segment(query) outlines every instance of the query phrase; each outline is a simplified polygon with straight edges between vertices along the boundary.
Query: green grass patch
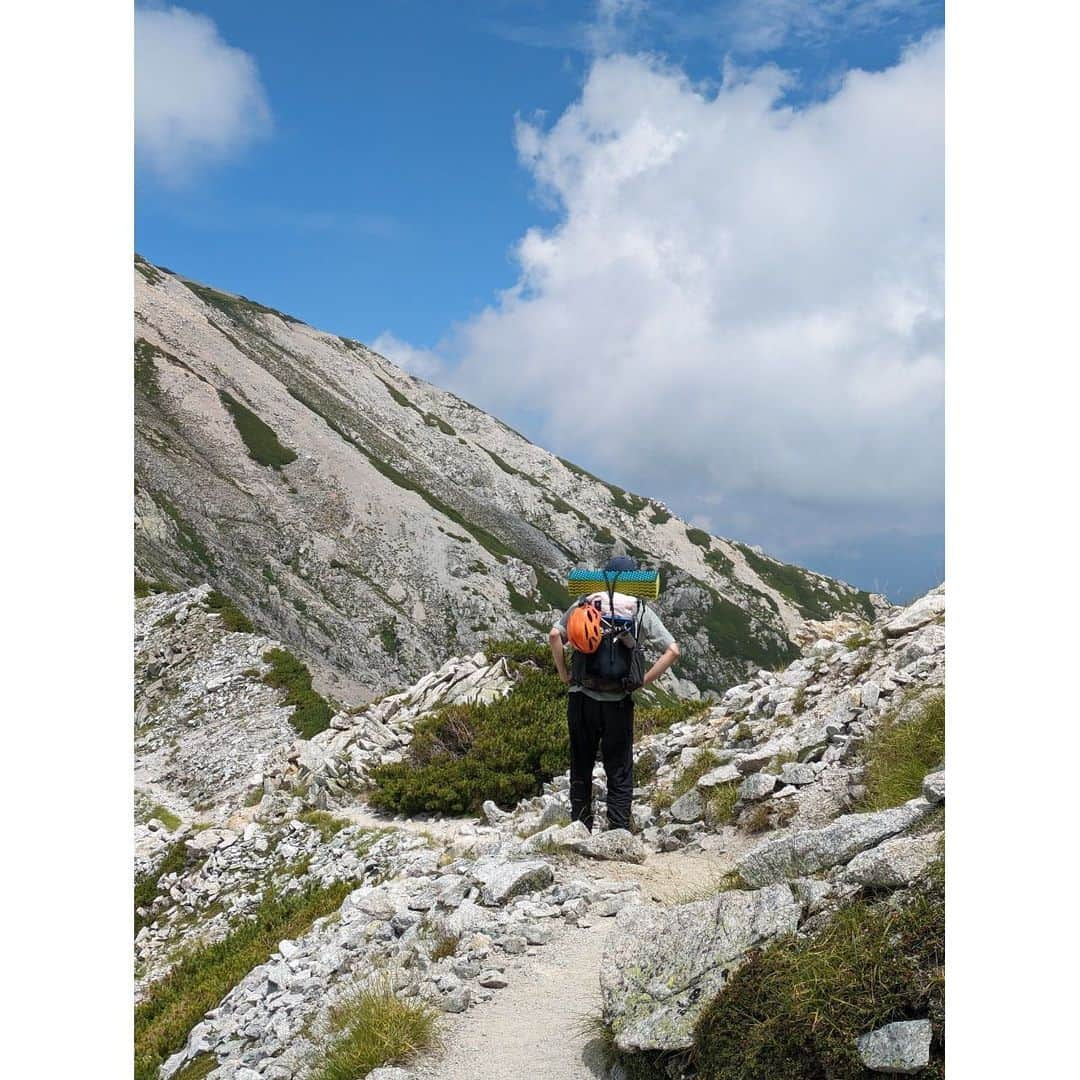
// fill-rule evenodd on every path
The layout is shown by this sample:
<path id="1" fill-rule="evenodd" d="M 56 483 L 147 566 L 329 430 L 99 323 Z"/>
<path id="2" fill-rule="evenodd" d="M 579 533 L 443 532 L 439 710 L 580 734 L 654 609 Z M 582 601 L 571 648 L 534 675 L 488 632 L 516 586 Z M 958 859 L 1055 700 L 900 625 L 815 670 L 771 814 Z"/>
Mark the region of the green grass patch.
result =
<path id="1" fill-rule="evenodd" d="M 142 578 L 137 574 L 134 575 L 134 599 L 141 599 L 152 595 L 163 593 L 175 593 L 177 590 L 167 584 Z"/>
<path id="2" fill-rule="evenodd" d="M 276 434 L 264 421 L 245 405 L 223 390 L 218 390 L 220 399 L 233 418 L 236 427 L 251 457 L 260 464 L 278 470 L 297 459 L 297 453 L 279 442 Z"/>
<path id="3" fill-rule="evenodd" d="M 711 538 L 708 532 L 699 528 L 687 527 L 685 531 L 687 536 L 691 543 L 708 550 L 711 545 Z"/>
<path id="4" fill-rule="evenodd" d="M 149 907 L 157 897 L 161 879 L 169 874 L 181 872 L 187 864 L 188 852 L 183 839 L 172 842 L 163 859 L 154 872 L 136 879 L 134 886 L 134 931 L 135 935 L 149 921 L 138 915 L 137 909 Z"/>
<path id="5" fill-rule="evenodd" d="M 218 614 L 225 628 L 231 632 L 254 633 L 255 629 L 251 621 L 236 606 L 232 600 L 217 590 L 212 590 L 203 602 L 210 612 Z"/>
<path id="6" fill-rule="evenodd" d="M 297 938 L 309 929 L 314 920 L 337 910 L 356 883 L 341 881 L 325 887 L 315 886 L 280 898 L 271 892 L 263 899 L 252 920 L 238 925 L 222 941 L 198 947 L 181 957 L 170 973 L 150 987 L 146 998 L 135 1008 L 135 1080 L 156 1080 L 161 1062 L 182 1047 L 192 1027 L 211 1009 L 254 967 L 266 961 L 283 938 Z"/>
<path id="7" fill-rule="evenodd" d="M 720 762 L 716 754 L 710 750 L 703 750 L 692 763 L 681 771 L 672 784 L 672 791 L 676 798 L 680 797 L 690 791 L 696 784 L 698 779 L 717 766 Z"/>
<path id="8" fill-rule="evenodd" d="M 593 536 L 595 542 L 603 546 L 609 547 L 615 544 L 615 536 L 608 528 L 603 526 L 595 529 Z"/>
<path id="9" fill-rule="evenodd" d="M 527 597 L 519 593 L 513 586 L 508 583 L 507 588 L 509 596 L 510 607 L 516 612 L 523 615 L 533 614 L 547 609 L 546 605 L 539 604 Z"/>
<path id="10" fill-rule="evenodd" d="M 729 577 L 733 577 L 734 567 L 733 561 L 720 549 L 712 549 L 707 551 L 704 557 L 705 562 L 716 572 Z M 771 600 L 771 596 L 766 598 Z"/>
<path id="11" fill-rule="evenodd" d="M 204 1080 L 218 1065 L 216 1057 L 210 1054 L 199 1054 L 185 1065 L 174 1075 L 173 1080 Z"/>
<path id="12" fill-rule="evenodd" d="M 181 825 L 181 820 L 177 815 L 161 804 L 155 804 L 150 811 L 150 817 L 160 820 L 165 826 L 168 831 L 173 832 Z"/>
<path id="13" fill-rule="evenodd" d="M 706 793 L 704 817 L 706 824 L 714 828 L 731 823 L 734 817 L 734 810 L 738 800 L 738 781 L 733 781 L 728 783 L 716 785 Z"/>
<path id="14" fill-rule="evenodd" d="M 650 520 L 653 525 L 661 525 L 666 523 L 670 520 L 672 516 L 670 512 L 654 505 Z"/>
<path id="15" fill-rule="evenodd" d="M 862 802 L 863 810 L 876 810 L 897 806 L 920 794 L 923 777 L 941 764 L 945 755 L 945 701 L 943 693 L 933 693 L 917 703 L 902 703 L 882 719 L 869 737 L 865 746 L 866 769 L 865 778 L 866 794 Z"/>
<path id="16" fill-rule="evenodd" d="M 155 402 L 160 400 L 161 391 L 157 373 L 155 357 L 165 355 L 158 347 L 142 338 L 137 338 L 134 344 L 134 383 L 137 390 L 142 392 L 147 399 Z"/>
<path id="17" fill-rule="evenodd" d="M 359 1080 L 381 1066 L 406 1064 L 420 1052 L 433 1046 L 436 1040 L 436 1013 L 431 1007 L 419 1002 L 407 1002 L 398 998 L 387 988 L 378 987 L 357 992 L 331 1008 L 329 1015 L 330 1043 L 313 1059 L 309 1080 Z"/>
<path id="18" fill-rule="evenodd" d="M 443 934 L 435 940 L 429 952 L 429 957 L 433 962 L 454 955 L 460 942 L 460 935 L 456 934 Z"/>
<path id="19" fill-rule="evenodd" d="M 153 496 L 155 502 L 172 521 L 177 532 L 176 542 L 178 547 L 208 569 L 215 569 L 216 563 L 208 548 L 192 525 L 186 521 L 173 504 L 163 494 Z"/>
<path id="20" fill-rule="evenodd" d="M 295 656 L 283 648 L 273 648 L 264 653 L 263 660 L 271 665 L 271 669 L 262 679 L 266 684 L 285 690 L 285 705 L 295 707 L 290 723 L 302 738 L 309 739 L 328 727 L 333 714 L 330 704 L 312 688 L 310 670 Z"/>
<path id="21" fill-rule="evenodd" d="M 752 633 L 753 622 L 744 610 L 721 596 L 707 586 L 702 585 L 711 595 L 712 601 L 703 618 L 703 625 L 710 643 L 715 651 L 722 657 L 749 660 L 769 669 L 789 663 L 800 655 L 798 648 L 790 641 L 780 637 L 779 631 L 774 631 L 763 641 Z"/>
<path id="22" fill-rule="evenodd" d="M 256 314 L 275 316 L 290 324 L 305 325 L 303 321 L 273 308 L 266 306 L 241 295 L 232 295 L 184 278 L 183 285 L 206 303 L 217 308 L 230 317 L 235 322 L 251 325 L 252 316 Z"/>
<path id="23" fill-rule="evenodd" d="M 159 272 L 158 269 L 137 253 L 134 254 L 134 267 L 144 278 L 151 286 L 156 285 L 164 280 L 164 275 Z"/>
<path id="24" fill-rule="evenodd" d="M 873 620 L 875 612 L 868 593 L 861 590 L 850 592 L 837 585 L 834 590 L 827 588 L 820 578 L 801 568 L 762 556 L 746 545 L 738 544 L 739 548 L 750 566 L 764 582 L 791 601 L 805 617 L 823 621 L 843 612 L 852 612 Z"/>
<path id="25" fill-rule="evenodd" d="M 344 819 L 338 818 L 325 811 L 319 810 L 309 810 L 301 813 L 297 816 L 298 820 L 316 829 L 319 833 L 322 841 L 326 842 L 343 829 L 349 826 L 350 822 Z"/>
<path id="26" fill-rule="evenodd" d="M 709 701 L 680 699 L 669 695 L 664 698 L 658 698 L 655 705 L 643 706 L 641 701 L 635 703 L 635 738 L 639 739 L 643 737 L 667 730 L 676 723 L 691 719 L 704 713 L 709 707 Z"/>
<path id="27" fill-rule="evenodd" d="M 919 1076 L 944 1077 L 944 875 L 941 863 L 901 908 L 860 899 L 843 907 L 825 928 L 807 937 L 783 937 L 750 957 L 703 1012 L 695 1029 L 693 1057 L 700 1080 L 859 1080 L 867 1075 L 854 1044 L 857 1037 L 887 1023 L 930 1016 L 934 1031 L 930 1065 Z"/>

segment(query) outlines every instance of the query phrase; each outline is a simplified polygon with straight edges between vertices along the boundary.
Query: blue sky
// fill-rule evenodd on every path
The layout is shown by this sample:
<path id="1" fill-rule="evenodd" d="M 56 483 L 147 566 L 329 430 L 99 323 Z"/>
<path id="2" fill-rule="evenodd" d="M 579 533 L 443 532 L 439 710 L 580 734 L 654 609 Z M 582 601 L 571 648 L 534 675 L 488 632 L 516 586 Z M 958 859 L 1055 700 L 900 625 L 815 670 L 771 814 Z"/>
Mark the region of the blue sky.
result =
<path id="1" fill-rule="evenodd" d="M 206 3 L 140 7 L 137 35 L 137 248 L 152 261 L 280 308 L 324 329 L 359 339 L 496 413 L 544 445 L 626 486 L 659 498 L 714 532 L 761 544 L 772 553 L 904 597 L 937 583 L 943 572 L 940 406 L 936 88 L 942 5 L 890 0 L 759 0 L 755 3 L 541 2 L 370 0 L 364 4 Z M 637 457 L 579 437 L 558 384 L 596 356 L 622 387 L 647 386 L 669 347 L 684 385 L 622 394 L 617 404 L 648 430 Z M 620 296 L 634 297 L 636 319 L 603 306 Z M 877 275 L 882 289 L 854 298 L 850 284 Z M 795 173 L 799 186 L 769 194 L 763 189 Z M 735 305 L 734 280 L 753 294 Z M 878 78 L 844 77 L 857 68 Z"/>

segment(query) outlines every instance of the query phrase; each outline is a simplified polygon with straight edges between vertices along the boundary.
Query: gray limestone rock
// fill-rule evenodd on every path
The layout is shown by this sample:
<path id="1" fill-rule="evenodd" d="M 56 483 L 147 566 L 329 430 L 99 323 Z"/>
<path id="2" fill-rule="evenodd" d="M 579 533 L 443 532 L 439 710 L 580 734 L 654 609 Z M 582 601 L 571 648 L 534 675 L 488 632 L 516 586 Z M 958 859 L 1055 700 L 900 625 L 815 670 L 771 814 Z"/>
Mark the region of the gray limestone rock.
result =
<path id="1" fill-rule="evenodd" d="M 929 1063 L 929 1053 L 932 1036 L 932 1028 L 929 1019 L 893 1022 L 857 1038 L 856 1045 L 863 1064 L 872 1071 L 905 1074 L 914 1074 Z"/>
<path id="2" fill-rule="evenodd" d="M 575 842 L 571 846 L 574 851 L 599 860 L 619 861 L 639 864 L 645 862 L 646 850 L 642 842 L 625 829 L 614 829 L 591 835 L 587 839 Z"/>
<path id="3" fill-rule="evenodd" d="M 932 803 L 939 804 L 945 802 L 945 770 L 927 775 L 923 780 L 922 791 L 923 797 Z"/>
<path id="4" fill-rule="evenodd" d="M 744 801 L 755 801 L 765 798 L 775 790 L 777 778 L 774 774 L 759 772 L 746 777 L 738 788 L 738 797 Z"/>
<path id="5" fill-rule="evenodd" d="M 489 906 L 502 906 L 515 896 L 543 889 L 553 881 L 552 866 L 541 860 L 526 860 L 514 862 L 495 856 L 479 860 L 472 868 L 472 875 L 482 889 L 482 902 Z"/>
<path id="6" fill-rule="evenodd" d="M 740 859 L 736 868 L 746 884 L 757 887 L 788 878 L 810 875 L 848 861 L 860 852 L 910 827 L 929 813 L 933 806 L 919 797 L 899 807 L 870 813 L 844 815 L 823 828 L 775 838 L 764 843 Z"/>
<path id="7" fill-rule="evenodd" d="M 844 869 L 840 877 L 842 881 L 878 888 L 898 888 L 909 884 L 922 874 L 931 863 L 939 857 L 942 833 L 935 832 L 917 837 L 895 837 L 855 856 Z"/>
<path id="8" fill-rule="evenodd" d="M 661 910 L 632 904 L 619 913 L 616 929 L 608 936 L 601 965 L 600 980 L 604 1017 L 615 1033 L 618 1048 L 625 1051 L 686 1049 L 692 1044 L 692 1034 L 698 1015 L 750 949 L 779 934 L 796 930 L 801 907 L 786 884 L 775 884 L 759 891 L 725 891 L 712 898 Z"/>
<path id="9" fill-rule="evenodd" d="M 676 822 L 689 823 L 699 820 L 703 816 L 705 809 L 705 801 L 700 790 L 693 788 L 672 804 L 669 810 L 670 815 Z"/>

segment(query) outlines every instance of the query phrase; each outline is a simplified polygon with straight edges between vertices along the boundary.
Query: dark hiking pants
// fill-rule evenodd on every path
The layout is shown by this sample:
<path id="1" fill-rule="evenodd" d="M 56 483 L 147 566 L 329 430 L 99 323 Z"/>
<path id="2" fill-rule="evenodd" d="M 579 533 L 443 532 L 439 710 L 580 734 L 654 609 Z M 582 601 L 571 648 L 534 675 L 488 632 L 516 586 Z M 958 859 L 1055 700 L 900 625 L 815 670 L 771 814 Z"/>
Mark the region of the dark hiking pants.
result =
<path id="1" fill-rule="evenodd" d="M 634 707 L 633 697 L 629 695 L 618 701 L 598 701 L 579 691 L 568 694 L 568 717 L 571 763 L 570 799 L 572 819 L 582 821 L 591 831 L 593 827 L 592 798 L 592 774 L 599 748 L 607 778 L 607 813 L 608 827 L 629 829 L 633 783 L 632 772 L 633 719 Z"/>

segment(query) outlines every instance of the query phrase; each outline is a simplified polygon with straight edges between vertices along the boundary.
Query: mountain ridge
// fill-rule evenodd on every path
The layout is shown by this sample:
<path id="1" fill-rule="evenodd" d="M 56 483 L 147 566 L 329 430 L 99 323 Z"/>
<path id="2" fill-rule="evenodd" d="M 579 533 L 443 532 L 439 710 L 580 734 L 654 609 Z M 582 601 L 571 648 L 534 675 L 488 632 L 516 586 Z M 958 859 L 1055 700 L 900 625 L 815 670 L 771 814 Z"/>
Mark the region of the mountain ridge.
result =
<path id="1" fill-rule="evenodd" d="M 665 585 L 657 608 L 683 647 L 684 692 L 721 691 L 758 666 L 774 667 L 798 655 L 796 640 L 805 621 L 854 612 L 870 618 L 887 602 L 832 579 L 770 559 L 749 547 L 690 526 L 657 500 L 626 491 L 549 452 L 456 395 L 410 375 L 361 343 L 317 330 L 285 313 L 182 277 L 135 256 L 136 574 L 179 588 L 208 579 L 258 625 L 302 654 L 327 692 L 356 699 L 373 697 L 438 666 L 447 654 L 473 651 L 487 638 L 541 633 L 568 599 L 561 581 L 569 565 L 600 563 L 614 552 L 631 553 L 660 568 Z"/>

